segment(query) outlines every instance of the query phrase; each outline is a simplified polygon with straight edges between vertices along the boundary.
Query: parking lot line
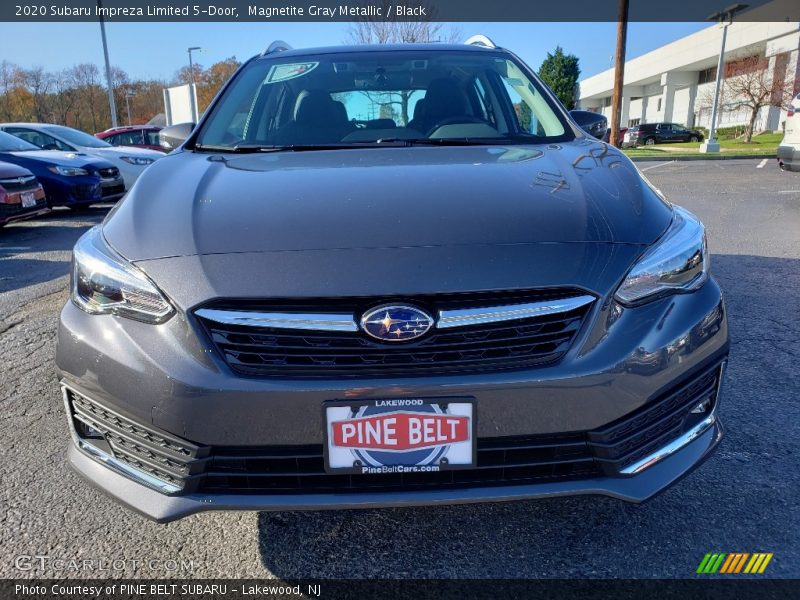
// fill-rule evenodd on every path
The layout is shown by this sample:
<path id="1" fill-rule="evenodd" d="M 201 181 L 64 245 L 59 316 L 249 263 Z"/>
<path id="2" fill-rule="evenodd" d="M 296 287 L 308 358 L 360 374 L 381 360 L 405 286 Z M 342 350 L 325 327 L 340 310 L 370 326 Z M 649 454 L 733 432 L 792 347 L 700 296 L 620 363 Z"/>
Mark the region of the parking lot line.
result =
<path id="1" fill-rule="evenodd" d="M 760 169 L 764 167 L 766 164 L 768 159 L 765 158 L 758 164 L 756 168 Z"/>
<path id="2" fill-rule="evenodd" d="M 654 165 L 645 168 L 639 169 L 643 172 L 653 169 L 671 164 L 677 161 L 673 160 L 671 161 L 664 162 L 662 163 L 658 163 Z"/>

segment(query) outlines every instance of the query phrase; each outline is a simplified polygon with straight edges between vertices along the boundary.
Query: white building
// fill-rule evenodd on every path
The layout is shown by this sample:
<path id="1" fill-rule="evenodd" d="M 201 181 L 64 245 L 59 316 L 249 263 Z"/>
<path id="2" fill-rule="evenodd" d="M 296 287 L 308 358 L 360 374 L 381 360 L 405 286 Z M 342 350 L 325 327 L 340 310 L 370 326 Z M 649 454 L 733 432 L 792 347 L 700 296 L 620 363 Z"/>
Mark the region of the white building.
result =
<path id="1" fill-rule="evenodd" d="M 713 95 L 723 26 L 716 24 L 626 62 L 620 124 L 624 127 L 641 123 L 672 122 L 692 127 L 709 127 L 711 114 L 710 99 Z M 729 26 L 726 45 L 726 75 L 736 66 L 735 62 L 760 57 L 773 78 L 782 78 L 794 83 L 795 94 L 800 86 L 800 65 L 797 58 L 800 45 L 800 22 L 779 22 L 754 22 L 736 21 Z M 601 112 L 610 118 L 614 72 L 613 68 L 579 82 L 579 108 Z M 750 114 L 749 109 L 738 107 L 734 99 L 724 94 L 718 121 L 719 127 L 747 124 Z M 760 110 L 754 131 L 778 130 L 787 116 L 780 107 L 765 107 Z"/>

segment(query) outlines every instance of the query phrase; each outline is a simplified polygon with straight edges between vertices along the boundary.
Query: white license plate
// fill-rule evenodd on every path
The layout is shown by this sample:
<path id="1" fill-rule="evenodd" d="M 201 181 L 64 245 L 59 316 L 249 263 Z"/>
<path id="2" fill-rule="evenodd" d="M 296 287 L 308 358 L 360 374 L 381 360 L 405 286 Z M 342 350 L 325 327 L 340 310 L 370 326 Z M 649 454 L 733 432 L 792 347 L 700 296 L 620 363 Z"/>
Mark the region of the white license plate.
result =
<path id="1" fill-rule="evenodd" d="M 418 473 L 473 467 L 476 460 L 476 424 L 475 401 L 471 398 L 421 399 L 420 398 L 351 401 L 332 401 L 323 404 L 325 426 L 325 470 L 332 473 L 369 474 Z"/>
<path id="2" fill-rule="evenodd" d="M 23 208 L 28 208 L 36 206 L 36 200 L 34 192 L 22 192 L 21 195 L 21 203 Z"/>
<path id="3" fill-rule="evenodd" d="M 625 133 L 623 138 L 625 142 L 631 141 L 630 140 L 630 135 L 629 133 Z"/>

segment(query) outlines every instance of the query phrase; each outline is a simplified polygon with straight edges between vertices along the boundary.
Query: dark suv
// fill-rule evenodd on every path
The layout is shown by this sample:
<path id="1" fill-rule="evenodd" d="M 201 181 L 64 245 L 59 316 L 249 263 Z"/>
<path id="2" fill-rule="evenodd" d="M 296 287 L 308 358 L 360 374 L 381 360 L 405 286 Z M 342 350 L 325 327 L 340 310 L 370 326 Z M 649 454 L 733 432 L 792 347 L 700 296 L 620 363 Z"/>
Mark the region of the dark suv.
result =
<path id="1" fill-rule="evenodd" d="M 432 44 L 340 47 L 294 50 L 278 43 L 241 66 L 179 148 L 149 167 L 109 218 L 82 236 L 74 250 L 71 297 L 61 312 L 56 359 L 72 441 L 69 460 L 78 471 L 115 497 L 153 518 L 165 521 L 203 510 L 267 510 L 401 506 L 595 494 L 641 502 L 673 483 L 708 457 L 723 436 L 716 409 L 729 344 L 725 307 L 709 267 L 704 228 L 696 216 L 664 199 L 622 152 L 584 133 L 538 77 L 515 55 L 482 38 L 471 45 Z"/>
<path id="2" fill-rule="evenodd" d="M 625 133 L 623 140 L 623 147 L 628 147 L 642 145 L 652 145 L 658 143 L 689 142 L 698 142 L 703 140 L 704 136 L 700 131 L 688 129 L 684 126 L 672 123 L 650 123 L 646 124 L 641 124 L 630 127 Z"/>

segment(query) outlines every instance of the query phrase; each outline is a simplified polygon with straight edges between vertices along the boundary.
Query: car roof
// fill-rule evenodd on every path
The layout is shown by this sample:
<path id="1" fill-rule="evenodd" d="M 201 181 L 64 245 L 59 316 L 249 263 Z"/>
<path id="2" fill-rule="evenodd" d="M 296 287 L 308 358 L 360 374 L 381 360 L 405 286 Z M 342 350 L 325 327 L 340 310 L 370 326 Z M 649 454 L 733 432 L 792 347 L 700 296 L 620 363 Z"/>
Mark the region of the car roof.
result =
<path id="1" fill-rule="evenodd" d="M 482 46 L 466 44 L 422 43 L 407 43 L 403 44 L 375 44 L 331 46 L 294 49 L 257 55 L 256 58 L 293 57 L 304 57 L 316 55 L 347 53 L 371 53 L 405 51 L 457 51 L 480 52 L 508 52 L 501 48 L 489 48 Z"/>

